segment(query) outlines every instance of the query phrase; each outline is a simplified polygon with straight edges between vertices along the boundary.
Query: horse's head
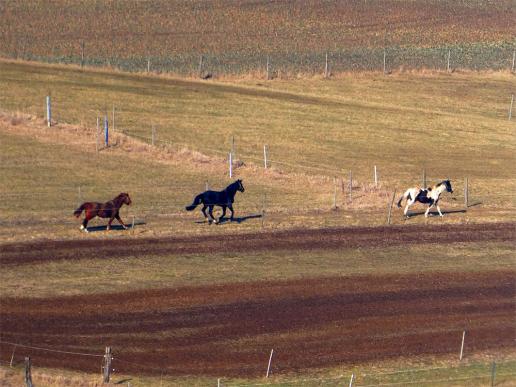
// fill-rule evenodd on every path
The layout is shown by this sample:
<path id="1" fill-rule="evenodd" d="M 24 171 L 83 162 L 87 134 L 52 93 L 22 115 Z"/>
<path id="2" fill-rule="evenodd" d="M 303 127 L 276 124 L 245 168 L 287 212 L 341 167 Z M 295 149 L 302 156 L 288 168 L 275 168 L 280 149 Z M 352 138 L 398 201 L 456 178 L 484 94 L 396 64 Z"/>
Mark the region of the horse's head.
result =
<path id="1" fill-rule="evenodd" d="M 119 196 L 122 200 L 123 203 L 127 205 L 131 205 L 132 202 L 130 198 L 128 193 L 121 193 Z"/>
<path id="2" fill-rule="evenodd" d="M 238 186 L 237 190 L 238 188 L 238 192 L 239 191 L 243 193 L 245 190 L 245 189 L 242 183 L 242 180 L 238 179 L 240 180 L 237 180 Z"/>
<path id="3" fill-rule="evenodd" d="M 444 184 L 446 188 L 446 191 L 450 193 L 454 193 L 453 192 L 452 186 L 450 180 L 446 180 L 441 183 Z"/>

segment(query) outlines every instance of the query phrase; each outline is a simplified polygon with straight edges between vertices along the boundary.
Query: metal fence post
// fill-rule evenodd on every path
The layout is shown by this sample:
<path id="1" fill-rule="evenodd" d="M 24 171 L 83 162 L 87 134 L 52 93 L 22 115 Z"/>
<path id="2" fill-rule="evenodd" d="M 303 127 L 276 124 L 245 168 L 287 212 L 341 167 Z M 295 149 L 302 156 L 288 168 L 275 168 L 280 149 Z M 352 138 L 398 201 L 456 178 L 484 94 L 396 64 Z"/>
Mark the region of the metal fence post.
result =
<path id="1" fill-rule="evenodd" d="M 110 379 L 111 367 L 112 356 L 112 352 L 111 347 L 106 347 L 105 351 L 104 360 L 103 379 L 104 383 L 109 383 Z"/>
<path id="2" fill-rule="evenodd" d="M 25 381 L 26 387 L 33 387 L 32 377 L 31 372 L 31 361 L 30 357 L 25 357 Z"/>
<path id="3" fill-rule="evenodd" d="M 51 127 L 51 120 L 52 122 L 51 113 L 51 100 L 50 96 L 46 96 L 46 108 L 47 122 L 47 126 L 50 127 Z"/>

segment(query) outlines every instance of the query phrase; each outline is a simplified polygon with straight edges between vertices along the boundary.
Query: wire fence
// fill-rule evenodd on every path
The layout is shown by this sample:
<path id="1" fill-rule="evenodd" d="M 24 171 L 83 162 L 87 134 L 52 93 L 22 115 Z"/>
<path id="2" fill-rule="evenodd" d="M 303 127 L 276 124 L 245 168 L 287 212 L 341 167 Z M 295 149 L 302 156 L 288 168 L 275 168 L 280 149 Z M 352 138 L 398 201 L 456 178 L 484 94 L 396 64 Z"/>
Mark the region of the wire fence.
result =
<path id="1" fill-rule="evenodd" d="M 68 42 L 62 42 L 52 45 L 52 53 L 48 55 L 35 55 L 27 45 L 20 42 L 0 46 L 0 56 L 11 58 L 45 62 L 100 67 L 111 67 L 130 72 L 144 72 L 173 73 L 183 75 L 204 77 L 222 75 L 262 74 L 269 79 L 302 73 L 307 74 L 323 74 L 327 76 L 333 73 L 346 72 L 380 71 L 387 72 L 403 69 L 412 70 L 424 69 L 450 71 L 458 69 L 465 70 L 505 70 L 514 71 L 514 54 L 516 47 L 514 41 L 496 44 L 483 43 L 422 47 L 393 46 L 382 48 L 345 48 L 316 52 L 277 52 L 271 53 L 242 51 L 212 54 L 208 53 L 176 53 L 169 56 L 158 56 L 154 55 L 126 57 L 113 55 L 109 56 L 100 56 L 94 53 L 89 55 L 80 52 L 82 45 L 77 43 L 75 52 L 68 50 L 59 50 L 60 44 L 67 47 L 74 46 Z M 87 40 L 85 46 L 91 46 Z"/>
<path id="2" fill-rule="evenodd" d="M 258 379 L 252 379 L 224 377 L 214 378 L 213 385 L 222 386 L 238 386 L 243 387 L 277 385 L 301 385 L 305 386 L 328 385 L 344 385 L 365 387 L 434 384 L 447 384 L 461 382 L 481 381 L 483 385 L 516 381 L 516 361 L 498 357 L 492 361 L 462 361 L 458 363 L 454 361 L 450 361 L 448 366 L 431 367 L 420 366 L 408 367 L 392 371 L 387 370 L 351 368 L 346 372 L 335 375 L 321 376 L 318 370 L 318 376 L 310 377 L 300 375 L 296 377 L 280 375 L 273 375 Z M 5 348 L 12 348 L 10 360 L 0 359 L 0 365 L 14 369 L 22 368 L 23 358 L 34 351 L 41 353 L 51 353 L 62 354 L 74 357 L 88 357 L 105 358 L 105 354 L 95 354 L 62 349 L 28 345 L 4 340 L 0 340 L 0 344 Z M 115 352 L 111 358 L 113 368 L 109 373 L 114 377 L 118 375 L 134 375 L 136 370 L 145 375 L 154 374 L 164 376 L 168 379 L 173 378 L 174 369 L 168 369 L 166 365 L 159 366 L 132 361 L 124 359 L 124 352 Z M 204 379 L 210 379 L 206 376 L 199 376 Z M 4 350 L 4 356 L 9 354 Z"/>

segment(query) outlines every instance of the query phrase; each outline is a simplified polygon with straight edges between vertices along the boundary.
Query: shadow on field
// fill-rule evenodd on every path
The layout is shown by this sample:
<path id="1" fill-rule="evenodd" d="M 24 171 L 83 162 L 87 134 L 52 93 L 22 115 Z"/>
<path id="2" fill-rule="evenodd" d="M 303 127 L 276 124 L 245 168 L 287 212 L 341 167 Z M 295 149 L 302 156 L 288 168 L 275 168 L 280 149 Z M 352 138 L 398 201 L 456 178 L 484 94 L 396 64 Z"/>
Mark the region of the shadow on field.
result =
<path id="1" fill-rule="evenodd" d="M 459 210 L 443 210 L 441 211 L 443 215 L 457 213 L 466 213 L 467 211 L 466 209 L 463 209 Z M 408 211 L 408 218 L 411 218 L 419 216 L 424 216 L 425 211 L 415 212 Z M 439 216 L 439 215 L 438 211 L 430 211 L 428 215 L 431 216 Z"/>
<path id="2" fill-rule="evenodd" d="M 128 231 L 132 229 L 132 224 L 127 224 L 127 230 L 124 229 L 122 225 L 113 225 L 112 223 L 110 230 L 111 231 Z M 88 232 L 92 232 L 107 231 L 107 225 L 104 225 L 100 226 L 88 226 Z M 138 221 L 140 222 L 135 222 L 134 224 L 135 228 L 136 226 L 145 225 L 146 223 L 142 221 Z"/>
<path id="3" fill-rule="evenodd" d="M 234 217 L 232 221 L 230 218 L 226 217 L 220 221 L 219 225 L 227 223 L 237 223 L 239 224 L 246 221 L 250 219 L 257 219 L 262 218 L 262 214 L 253 214 L 255 215 L 251 215 L 239 217 Z M 206 220 L 202 220 L 204 221 L 197 221 L 194 223 L 200 224 L 207 223 Z M 217 216 L 216 219 L 218 219 Z"/>

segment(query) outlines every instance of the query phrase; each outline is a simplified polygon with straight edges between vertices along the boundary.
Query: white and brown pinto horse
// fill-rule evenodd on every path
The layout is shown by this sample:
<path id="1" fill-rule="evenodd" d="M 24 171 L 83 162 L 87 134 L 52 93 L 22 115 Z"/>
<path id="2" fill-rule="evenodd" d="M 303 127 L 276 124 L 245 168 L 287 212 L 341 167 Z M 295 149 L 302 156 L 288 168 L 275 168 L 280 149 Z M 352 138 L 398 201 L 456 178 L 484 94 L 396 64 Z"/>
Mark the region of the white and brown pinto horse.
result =
<path id="1" fill-rule="evenodd" d="M 429 206 L 425 212 L 425 217 L 428 217 L 428 214 L 431 208 L 435 205 L 438 211 L 441 218 L 443 215 L 438 204 L 441 194 L 446 191 L 447 192 L 453 193 L 453 189 L 449 180 L 445 180 L 431 187 L 424 189 L 417 187 L 407 189 L 403 195 L 398 202 L 398 207 L 401 207 L 402 200 L 406 198 L 406 205 L 404 211 L 404 215 L 408 217 L 408 210 L 410 206 L 416 202 L 419 202 L 424 204 L 428 204 Z"/>

